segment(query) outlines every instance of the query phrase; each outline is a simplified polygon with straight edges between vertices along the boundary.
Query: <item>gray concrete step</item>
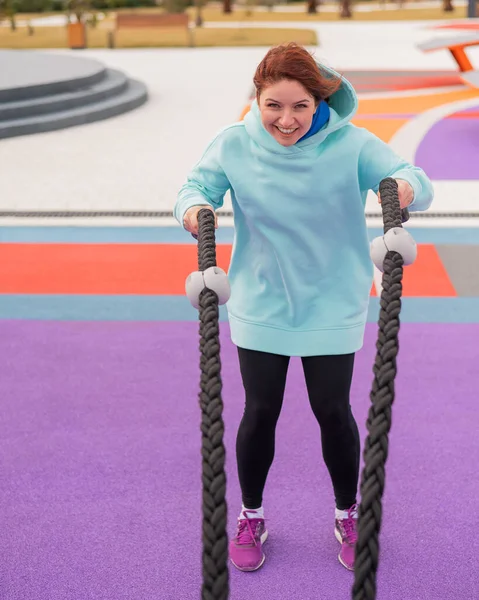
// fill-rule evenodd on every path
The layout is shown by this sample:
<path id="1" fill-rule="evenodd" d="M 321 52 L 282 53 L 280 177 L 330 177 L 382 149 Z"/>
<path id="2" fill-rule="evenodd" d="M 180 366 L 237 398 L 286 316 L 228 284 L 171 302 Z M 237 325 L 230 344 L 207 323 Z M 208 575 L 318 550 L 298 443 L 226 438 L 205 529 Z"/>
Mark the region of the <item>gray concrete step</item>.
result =
<path id="1" fill-rule="evenodd" d="M 8 138 L 23 135 L 41 133 L 89 123 L 117 116 L 141 106 L 147 101 L 148 95 L 146 86 L 139 81 L 127 79 L 127 84 L 121 92 L 112 96 L 100 99 L 90 103 L 63 110 L 19 118 L 7 119 L 0 122 L 0 139 Z"/>
<path id="2" fill-rule="evenodd" d="M 107 69 L 103 78 L 98 82 L 88 83 L 72 91 L 14 101 L 0 102 L 0 121 L 17 119 L 73 109 L 100 101 L 123 92 L 128 84 L 127 77 L 118 70 Z"/>
<path id="3" fill-rule="evenodd" d="M 91 85 L 104 79 L 106 67 L 98 61 L 90 58 L 78 57 L 71 54 L 59 55 L 43 52 L 23 50 L 0 50 L 0 102 L 26 100 L 47 95 L 58 94 L 73 91 L 86 85 Z"/>

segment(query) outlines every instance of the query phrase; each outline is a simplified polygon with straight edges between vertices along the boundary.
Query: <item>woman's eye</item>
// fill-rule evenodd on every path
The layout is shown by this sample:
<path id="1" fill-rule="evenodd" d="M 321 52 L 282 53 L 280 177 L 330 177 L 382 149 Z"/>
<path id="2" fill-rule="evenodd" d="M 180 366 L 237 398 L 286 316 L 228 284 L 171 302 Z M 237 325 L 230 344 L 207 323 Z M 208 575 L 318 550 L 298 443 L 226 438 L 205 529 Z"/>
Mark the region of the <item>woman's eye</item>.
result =
<path id="1" fill-rule="evenodd" d="M 279 108 L 279 105 L 276 103 L 267 103 L 267 107 L 272 108 Z M 302 109 L 307 108 L 307 105 L 302 103 L 295 106 L 295 109 Z"/>

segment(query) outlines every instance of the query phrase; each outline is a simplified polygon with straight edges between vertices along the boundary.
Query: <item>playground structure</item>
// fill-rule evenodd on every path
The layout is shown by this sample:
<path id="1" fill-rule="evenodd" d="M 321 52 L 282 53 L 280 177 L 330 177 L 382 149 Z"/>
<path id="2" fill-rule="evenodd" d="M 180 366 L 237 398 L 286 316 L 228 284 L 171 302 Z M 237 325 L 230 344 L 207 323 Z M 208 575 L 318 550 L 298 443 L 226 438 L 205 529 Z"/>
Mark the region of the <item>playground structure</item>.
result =
<path id="1" fill-rule="evenodd" d="M 139 107 L 147 101 L 147 89 L 141 82 L 130 79 L 121 71 L 106 68 L 102 63 L 93 59 L 49 54 L 45 52 L 0 50 L 0 139 L 22 135 L 28 135 L 47 132 L 90 123 L 119 115 Z"/>

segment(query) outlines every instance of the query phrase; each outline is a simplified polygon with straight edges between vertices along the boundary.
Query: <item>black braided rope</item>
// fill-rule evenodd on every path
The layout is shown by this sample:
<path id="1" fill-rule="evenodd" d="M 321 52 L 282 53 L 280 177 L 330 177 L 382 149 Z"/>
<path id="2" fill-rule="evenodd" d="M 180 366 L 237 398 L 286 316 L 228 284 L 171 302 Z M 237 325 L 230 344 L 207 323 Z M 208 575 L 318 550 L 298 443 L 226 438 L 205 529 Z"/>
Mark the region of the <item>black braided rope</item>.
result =
<path id="1" fill-rule="evenodd" d="M 229 588 L 227 524 L 226 485 L 223 408 L 219 332 L 219 317 L 218 296 L 211 290 L 206 288 L 201 292 L 199 313 L 200 325 L 200 367 L 201 373 L 199 397 L 202 417 L 201 425 L 202 439 L 202 473 L 203 495 L 202 499 L 203 517 L 202 535 L 203 545 L 203 569 L 202 600 L 226 600 L 229 596 Z M 198 264 L 200 272 L 216 265 L 215 224 L 214 212 L 205 208 L 198 213 L 199 230 L 198 235 Z"/>
<path id="2" fill-rule="evenodd" d="M 385 466 L 388 456 L 388 435 L 391 427 L 392 407 L 395 395 L 396 358 L 399 350 L 398 337 L 400 325 L 399 318 L 401 306 L 403 267 L 403 259 L 399 253 L 390 251 L 386 255 L 383 268 L 382 290 L 380 302 L 379 329 L 375 364 L 373 369 L 374 377 L 370 396 L 371 402 L 367 422 L 368 435 L 366 439 L 364 451 L 364 466 L 361 482 L 361 501 L 358 513 L 358 538 L 355 550 L 355 577 L 352 592 L 352 600 L 376 600 L 376 580 L 379 558 L 379 538 L 382 516 L 382 500 L 385 484 Z M 384 227 L 384 233 L 394 227 L 401 227 L 402 217 L 399 203 L 397 182 L 393 179 L 387 178 L 381 182 L 380 190 Z"/>
<path id="3" fill-rule="evenodd" d="M 37 218 L 41 219 L 80 218 L 101 218 L 108 217 L 121 219 L 124 218 L 146 218 L 150 219 L 165 218 L 174 218 L 173 211 L 119 211 L 115 210 L 79 211 L 38 211 L 34 210 L 24 211 L 6 210 L 8 211 L 0 211 L 0 218 L 11 218 L 18 219 Z M 452 219 L 475 219 L 479 218 L 479 212 L 475 211 L 463 212 L 432 212 L 417 212 L 410 216 L 412 220 L 419 220 L 423 219 L 430 220 L 445 218 Z M 233 211 L 221 210 L 216 212 L 219 217 L 234 217 Z M 366 219 L 372 219 L 381 217 L 381 213 L 371 212 L 365 212 Z"/>

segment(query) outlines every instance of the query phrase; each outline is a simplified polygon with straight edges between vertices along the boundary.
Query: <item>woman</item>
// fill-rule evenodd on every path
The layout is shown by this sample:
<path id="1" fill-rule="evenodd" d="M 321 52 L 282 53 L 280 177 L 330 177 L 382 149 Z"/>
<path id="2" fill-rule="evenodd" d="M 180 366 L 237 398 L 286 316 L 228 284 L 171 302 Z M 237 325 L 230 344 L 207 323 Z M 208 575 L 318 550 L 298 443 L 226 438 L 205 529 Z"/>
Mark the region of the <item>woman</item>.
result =
<path id="1" fill-rule="evenodd" d="M 358 429 L 351 411 L 349 395 L 355 354 L 362 346 L 373 274 L 364 210 L 368 189 L 377 193 L 381 180 L 390 176 L 397 180 L 401 207 L 412 211 L 428 209 L 433 199 L 432 185 L 422 170 L 397 157 L 388 145 L 367 131 L 349 123 L 357 108 L 357 97 L 350 83 L 330 69 L 318 64 L 304 48 L 292 43 L 271 49 L 257 68 L 254 79 L 257 96 L 243 122 L 226 127 L 214 138 L 180 190 L 175 207 L 176 220 L 195 236 L 198 230 L 197 215 L 202 208 L 219 209 L 225 194 L 230 189 L 234 212 L 235 238 L 229 272 L 232 293 L 228 305 L 231 339 L 238 346 L 239 362 L 246 397 L 244 414 L 238 431 L 236 450 L 242 502 L 236 533 L 230 544 L 230 560 L 241 571 L 256 571 L 266 560 L 262 546 L 267 536 L 264 518 L 263 492 L 274 455 L 276 423 L 280 415 L 290 357 L 301 356 L 310 404 L 320 427 L 323 458 L 330 474 L 335 497 L 335 535 L 341 545 L 338 559 L 345 568 L 354 570 L 360 449 Z"/>

